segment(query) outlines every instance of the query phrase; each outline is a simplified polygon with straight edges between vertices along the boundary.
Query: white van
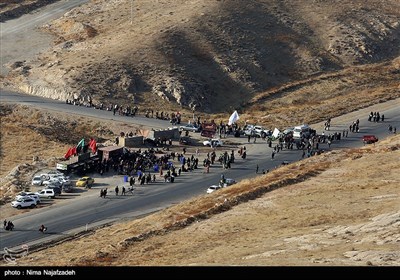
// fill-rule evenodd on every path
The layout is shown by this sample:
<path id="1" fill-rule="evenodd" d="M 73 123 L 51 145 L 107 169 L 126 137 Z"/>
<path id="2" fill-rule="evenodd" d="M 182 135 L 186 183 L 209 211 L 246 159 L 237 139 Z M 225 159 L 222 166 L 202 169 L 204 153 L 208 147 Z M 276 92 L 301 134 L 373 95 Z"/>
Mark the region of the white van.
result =
<path id="1" fill-rule="evenodd" d="M 311 132 L 311 127 L 305 124 L 302 125 L 294 127 L 293 132 L 293 138 L 297 139 L 301 139 L 303 137 L 308 138 L 310 136 Z"/>

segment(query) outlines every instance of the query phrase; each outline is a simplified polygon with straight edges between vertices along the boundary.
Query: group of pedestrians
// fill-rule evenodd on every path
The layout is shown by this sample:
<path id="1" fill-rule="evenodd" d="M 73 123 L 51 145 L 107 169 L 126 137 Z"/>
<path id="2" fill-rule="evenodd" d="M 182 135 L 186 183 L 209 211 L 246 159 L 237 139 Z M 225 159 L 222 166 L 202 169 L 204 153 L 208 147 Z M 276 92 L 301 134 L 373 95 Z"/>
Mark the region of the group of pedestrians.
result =
<path id="1" fill-rule="evenodd" d="M 14 229 L 14 225 L 11 220 L 7 221 L 6 218 L 3 223 L 3 225 L 4 229 L 8 231 L 12 231 Z"/>

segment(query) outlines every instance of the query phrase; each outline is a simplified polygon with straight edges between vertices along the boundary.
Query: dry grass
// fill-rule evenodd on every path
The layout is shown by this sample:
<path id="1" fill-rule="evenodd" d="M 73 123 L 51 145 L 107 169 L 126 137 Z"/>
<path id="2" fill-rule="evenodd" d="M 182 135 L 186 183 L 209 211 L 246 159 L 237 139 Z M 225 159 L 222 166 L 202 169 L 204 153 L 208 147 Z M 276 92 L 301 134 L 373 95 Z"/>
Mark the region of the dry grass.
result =
<path id="1" fill-rule="evenodd" d="M 330 153 L 277 169 L 273 172 L 206 196 L 198 197 L 142 219 L 101 229 L 90 236 L 70 241 L 19 260 L 19 265 L 110 265 L 301 265 L 363 265 L 368 264 L 399 265 L 398 244 L 398 219 L 389 220 L 399 212 L 399 136 L 373 147 Z M 241 60 L 247 62 L 247 57 L 240 56 L 240 61 L 224 59 L 218 45 L 227 38 L 236 44 L 242 41 L 222 34 L 219 25 L 212 22 L 215 11 L 222 11 L 223 6 L 216 2 L 209 6 L 200 1 L 167 1 L 168 10 L 157 2 L 142 2 L 132 25 L 123 16 L 131 12 L 127 4 L 99 11 L 86 34 L 77 33 L 79 40 L 94 36 L 86 42 L 75 44 L 75 49 L 57 53 L 57 60 L 62 61 L 59 71 L 39 67 L 31 71 L 31 78 L 55 81 L 53 73 L 71 73 L 68 81 L 75 90 L 92 84 L 94 92 L 101 92 L 109 76 L 100 74 L 120 75 L 129 79 L 121 69 L 140 69 L 149 83 L 167 74 L 184 79 L 201 77 L 218 93 L 208 97 L 213 108 L 222 113 L 212 115 L 200 113 L 202 120 L 212 118 L 226 122 L 233 109 L 239 109 L 242 125 L 245 120 L 267 126 L 283 128 L 302 123 L 313 123 L 385 101 L 400 97 L 398 78 L 400 59 L 391 57 L 388 62 L 354 67 L 344 64 L 342 70 L 315 75 L 302 80 L 295 79 L 278 87 L 259 92 L 249 91 L 242 79 L 248 74 Z M 71 144 L 76 144 L 81 138 L 96 135 L 105 139 L 113 134 L 112 123 L 99 128 L 96 121 L 81 118 L 74 123 L 68 116 L 56 117 L 30 108 L 0 106 L 1 124 L 0 176 L 4 177 L 16 166 L 29 162 L 34 155 L 44 159 L 62 156 Z M 183 121 L 191 120 L 192 114 L 188 109 L 159 98 L 142 87 L 135 94 L 142 112 L 146 109 L 165 112 L 180 111 L 184 113 Z M 266 60 L 270 72 L 277 72 L 278 76 L 263 76 L 256 82 L 278 84 L 299 74 L 280 68 L 285 63 Z M 286 44 L 299 43 L 300 37 L 282 33 L 279 25 L 270 38 Z M 320 26 L 316 33 L 332 29 L 331 22 L 318 25 L 318 17 L 309 16 L 309 26 Z M 97 96 L 107 102 L 130 100 L 119 88 L 113 97 Z M 195 75 L 182 76 L 181 70 L 171 67 L 194 58 L 191 65 L 182 64 L 187 71 L 193 68 Z M 196 26 L 202 26 L 217 37 L 209 42 L 204 31 L 195 34 Z M 55 59 L 49 52 L 38 59 L 44 65 Z M 238 66 L 235 72 L 228 74 L 221 70 L 230 63 Z M 300 57 L 313 59 L 309 50 L 298 47 Z M 83 27 L 67 20 L 68 31 Z M 275 1 L 265 9 L 277 7 L 290 8 Z M 218 62 L 216 69 L 210 70 L 210 58 Z M 33 165 L 19 167 L 24 172 L 32 172 Z M 306 13 L 307 4 L 292 7 Z M 185 29 L 194 31 L 184 35 L 179 26 L 183 23 Z M 8 182 L 0 187 L 1 192 L 14 183 Z M 182 50 L 181 55 L 170 53 L 171 49 Z M 285 54 L 278 51 L 276 56 L 284 59 Z M 196 49 L 189 42 L 199 42 Z M 196 67 L 205 62 L 204 70 Z M 198 17 L 199 10 L 207 16 Z M 350 9 L 352 1 L 345 1 Z M 319 14 L 326 18 L 326 11 Z M 211 45 L 214 39 L 219 44 Z M 340 61 L 338 56 L 331 61 Z M 373 228 L 369 232 L 362 228 Z M 47 163 L 54 166 L 54 160 Z"/>

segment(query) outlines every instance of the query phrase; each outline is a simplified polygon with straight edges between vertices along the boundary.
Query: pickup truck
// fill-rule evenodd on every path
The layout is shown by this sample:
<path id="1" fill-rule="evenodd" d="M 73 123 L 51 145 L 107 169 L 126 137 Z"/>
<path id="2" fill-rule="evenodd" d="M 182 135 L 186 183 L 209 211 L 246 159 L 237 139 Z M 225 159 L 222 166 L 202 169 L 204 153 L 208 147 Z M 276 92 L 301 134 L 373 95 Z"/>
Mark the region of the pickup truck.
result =
<path id="1" fill-rule="evenodd" d="M 254 136 L 254 135 L 258 137 L 264 138 L 272 135 L 272 131 L 267 129 L 265 129 L 261 126 L 257 125 L 247 125 L 244 131 L 244 134 L 247 136 Z"/>

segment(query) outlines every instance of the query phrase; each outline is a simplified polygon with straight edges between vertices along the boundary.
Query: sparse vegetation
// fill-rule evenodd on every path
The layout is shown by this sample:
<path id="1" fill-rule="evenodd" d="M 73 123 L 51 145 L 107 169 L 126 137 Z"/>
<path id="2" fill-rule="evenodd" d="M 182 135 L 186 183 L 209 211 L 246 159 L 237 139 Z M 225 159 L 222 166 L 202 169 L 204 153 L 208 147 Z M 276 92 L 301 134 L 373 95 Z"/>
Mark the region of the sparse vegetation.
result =
<path id="1" fill-rule="evenodd" d="M 167 0 L 163 1 L 135 1 L 135 17 L 131 19 L 130 1 L 92 1 L 54 21 L 43 28 L 57 36 L 54 47 L 31 61 L 12 63 L 9 75 L 0 77 L 1 86 L 21 90 L 30 89 L 35 94 L 65 99 L 77 94 L 83 99 L 92 96 L 94 102 L 126 104 L 138 104 L 141 116 L 145 110 L 183 113 L 183 122 L 191 118 L 190 104 L 196 104 L 196 114 L 203 120 L 225 121 L 234 109 L 239 110 L 240 121 L 261 124 L 270 128 L 284 128 L 303 123 L 311 124 L 389 100 L 400 98 L 399 2 L 395 0 L 379 1 L 369 0 L 307 1 L 265 0 L 243 1 L 203 1 Z M 101 228 L 41 251 L 33 252 L 18 261 L 18 265 L 103 265 L 278 265 L 400 265 L 399 241 L 400 169 L 400 137 L 396 135 L 374 146 L 328 153 L 285 166 L 251 180 L 246 180 L 208 196 L 199 196 L 144 218 Z M 82 138 L 96 137 L 100 142 L 111 139 L 128 128 L 119 124 L 80 117 L 76 119 L 61 113 L 56 115 L 25 106 L 0 104 L 0 192 L 2 205 L 16 192 L 29 189 L 29 175 L 45 165 L 53 167 L 57 159 Z M 15 1 L 8 0 L 1 4 L 0 20 L 11 18 L 53 1 L 39 0 L 25 0 L 20 8 Z M 19 175 L 8 179 L 10 173 Z"/>

